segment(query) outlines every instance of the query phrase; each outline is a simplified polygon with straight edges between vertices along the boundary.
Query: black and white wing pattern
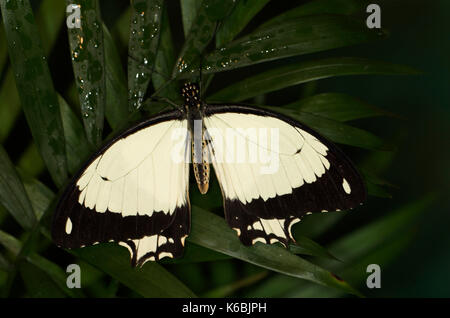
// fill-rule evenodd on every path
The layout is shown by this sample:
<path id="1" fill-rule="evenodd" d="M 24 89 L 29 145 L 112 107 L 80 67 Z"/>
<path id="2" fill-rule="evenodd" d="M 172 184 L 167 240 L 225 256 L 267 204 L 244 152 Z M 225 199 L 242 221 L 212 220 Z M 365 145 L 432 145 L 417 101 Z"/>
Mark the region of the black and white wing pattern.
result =
<path id="1" fill-rule="evenodd" d="M 164 257 L 179 257 L 182 253 L 185 239 L 190 230 L 190 208 L 188 195 L 189 177 L 189 161 L 185 160 L 187 145 L 187 135 L 174 138 L 174 134 L 187 131 L 187 122 L 178 111 L 163 114 L 141 123 L 120 135 L 104 146 L 73 179 L 59 201 L 53 221 L 52 236 L 57 245 L 67 248 L 75 248 L 98 243 L 114 241 L 128 248 L 131 254 L 132 264 L 139 267 L 149 260 L 158 260 Z M 182 156 L 180 160 L 173 160 L 175 155 Z M 174 149 L 180 153 L 174 155 Z"/>
<path id="2" fill-rule="evenodd" d="M 336 146 L 302 124 L 292 119 L 273 112 L 248 106 L 208 105 L 204 119 L 209 139 L 209 150 L 213 166 L 222 191 L 226 219 L 230 227 L 236 231 L 244 245 L 250 245 L 259 242 L 270 244 L 279 242 L 286 246 L 293 240 L 290 228 L 304 216 L 311 213 L 351 209 L 359 205 L 365 200 L 366 192 L 363 181 L 351 162 Z"/>

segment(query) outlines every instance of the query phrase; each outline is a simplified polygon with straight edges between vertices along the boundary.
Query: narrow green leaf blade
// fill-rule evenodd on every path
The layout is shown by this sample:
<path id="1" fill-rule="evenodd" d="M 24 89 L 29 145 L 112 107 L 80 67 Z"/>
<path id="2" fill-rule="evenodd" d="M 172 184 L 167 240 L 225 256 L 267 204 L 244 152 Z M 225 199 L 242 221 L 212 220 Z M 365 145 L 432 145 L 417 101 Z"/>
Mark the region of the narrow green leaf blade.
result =
<path id="1" fill-rule="evenodd" d="M 365 118 L 381 116 L 395 116 L 391 113 L 368 104 L 356 98 L 346 94 L 336 93 L 324 93 L 302 99 L 285 106 L 286 107 L 330 119 L 342 122 Z"/>
<path id="2" fill-rule="evenodd" d="M 320 60 L 303 62 L 291 64 L 273 69 L 247 78 L 231 85 L 210 96 L 208 99 L 215 101 L 242 101 L 260 95 L 287 87 L 320 79 L 339 76 L 360 75 L 407 75 L 418 74 L 411 68 L 404 66 L 362 58 L 329 58 Z"/>
<path id="3" fill-rule="evenodd" d="M 17 256 L 20 252 L 22 245 L 21 247 L 21 242 L 11 235 L 1 230 L 0 231 L 0 245 L 2 246 L 14 256 Z"/>
<path id="4" fill-rule="evenodd" d="M 173 43 L 168 14 L 166 5 L 163 14 L 161 24 L 160 44 L 157 53 L 155 65 L 155 71 L 153 74 L 153 85 L 159 96 L 165 97 L 175 101 L 179 99 L 179 90 L 175 81 L 168 83 L 175 63 L 175 51 Z"/>
<path id="5" fill-rule="evenodd" d="M 325 259 L 321 264 L 332 268 L 343 276 L 352 278 L 354 284 L 363 284 L 367 278 L 366 269 L 368 264 L 375 263 L 383 267 L 401 250 L 411 241 L 411 232 L 414 232 L 413 227 L 424 216 L 420 216 L 436 201 L 437 195 L 432 192 L 414 201 L 389 212 L 384 216 L 377 220 L 346 235 L 329 245 L 329 249 L 343 257 L 344 263 L 330 263 Z M 321 292 L 314 286 L 311 285 L 304 288 L 297 288 L 294 297 L 315 297 Z M 365 275 L 361 275 L 362 271 Z"/>
<path id="6" fill-rule="evenodd" d="M 192 208 L 192 231 L 190 235 L 190 240 L 194 243 L 199 245 L 231 256 L 238 259 L 281 273 L 294 277 L 308 280 L 326 286 L 339 289 L 352 294 L 360 294 L 345 282 L 338 279 L 331 273 L 326 270 L 303 259 L 278 246 L 272 246 L 264 244 L 258 244 L 251 247 L 247 247 L 241 244 L 235 232 L 231 230 L 223 219 L 194 205 Z"/>
<path id="7" fill-rule="evenodd" d="M 9 261 L 0 253 L 0 271 L 4 271 L 6 272 L 10 271 L 11 267 L 11 265 Z"/>
<path id="8" fill-rule="evenodd" d="M 324 247 L 310 239 L 304 236 L 295 236 L 297 245 L 290 245 L 289 249 L 292 253 L 319 257 L 340 261 L 334 256 Z"/>
<path id="9" fill-rule="evenodd" d="M 202 0 L 180 0 L 181 10 L 182 15 L 183 31 L 186 38 L 189 33 L 190 29 L 195 19 L 197 14 L 197 10 L 198 10 L 202 2 Z"/>
<path id="10" fill-rule="evenodd" d="M 70 297 L 77 297 L 75 298 L 85 297 L 83 292 L 79 289 L 69 289 L 66 284 L 67 274 L 59 266 L 45 258 L 35 253 L 33 253 L 25 258 L 28 262 L 32 264 L 38 268 L 47 275 L 47 277 L 53 281 L 57 286 L 63 292 Z"/>
<path id="11" fill-rule="evenodd" d="M 50 52 L 58 36 L 60 28 L 63 23 L 65 19 L 65 13 L 66 7 L 63 1 L 43 0 L 40 5 L 39 10 L 36 16 L 36 23 L 39 28 L 39 31 L 41 35 L 42 42 L 45 52 Z"/>
<path id="12" fill-rule="evenodd" d="M 75 250 L 71 253 L 79 257 L 118 280 L 133 290 L 145 297 L 195 297 L 195 294 L 174 276 L 160 265 L 154 262 L 148 262 L 141 268 L 132 268 L 130 264 L 129 255 L 126 249 L 113 244 L 102 244 L 102 246 L 93 246 Z"/>
<path id="13" fill-rule="evenodd" d="M 172 77 L 176 77 L 188 69 L 193 69 L 198 70 L 199 66 L 199 62 L 202 52 L 211 41 L 214 35 L 218 19 L 223 18 L 224 16 L 224 12 L 230 11 L 233 7 L 235 3 L 234 0 L 213 0 L 214 3 L 208 0 L 204 0 L 199 8 L 195 19 L 192 24 L 188 35 L 172 72 Z"/>
<path id="14" fill-rule="evenodd" d="M 385 150 L 389 149 L 385 142 L 380 138 L 369 132 L 340 122 L 328 119 L 323 117 L 284 108 L 280 107 L 265 107 L 279 112 L 295 119 L 309 127 L 319 132 L 319 133 L 333 142 L 372 150 Z"/>
<path id="15" fill-rule="evenodd" d="M 58 266 L 54 263 L 43 257 L 35 253 L 33 253 L 25 257 L 25 260 L 37 267 L 41 271 L 46 274 L 46 278 L 56 284 L 59 289 L 67 295 L 71 297 L 83 297 L 84 295 L 81 290 L 73 289 L 69 289 L 66 284 L 66 275 L 64 271 Z M 8 250 L 15 256 L 18 256 L 22 248 L 22 244 L 19 240 L 7 233 L 0 231 L 0 245 L 4 246 Z"/>
<path id="16" fill-rule="evenodd" d="M 48 56 L 56 41 L 58 34 L 59 27 L 64 20 L 64 3 L 60 3 L 56 4 L 53 0 L 43 0 L 36 15 L 36 23 L 41 35 L 42 45 L 46 56 Z M 0 107 L 0 143 L 4 140 L 11 130 L 21 111 L 19 96 L 14 81 L 14 74 L 10 67 L 7 72 L 2 85 L 0 88 L 0 101 L 2 101 L 2 107 Z M 0 30 L 0 69 L 2 69 L 2 63 L 6 63 L 8 56 L 8 46 L 6 41 L 6 37 L 2 22 Z"/>
<path id="17" fill-rule="evenodd" d="M 89 145 L 81 122 L 64 99 L 64 98 L 58 95 L 59 105 L 63 124 L 65 140 L 66 140 L 66 149 L 68 168 L 71 174 L 75 173 L 83 161 L 88 158 L 90 151 Z"/>
<path id="18" fill-rule="evenodd" d="M 231 13 L 223 22 L 217 32 L 216 37 L 216 47 L 221 47 L 232 40 L 235 36 L 241 32 L 249 22 L 270 0 L 248 0 L 246 1 L 238 1 L 236 5 Z"/>
<path id="19" fill-rule="evenodd" d="M 259 29 L 213 52 L 206 57 L 203 67 L 203 73 L 214 73 L 238 68 L 273 60 L 343 47 L 362 43 L 378 39 L 385 34 L 381 31 L 376 31 L 369 29 L 360 21 L 343 16 L 330 16 L 308 16 L 298 20 L 284 22 L 265 29 Z M 185 71 L 190 72 L 195 70 L 191 67 L 187 67 Z"/>
<path id="20" fill-rule="evenodd" d="M 64 135 L 57 98 L 39 37 L 31 8 L 28 1 L 9 1 L 1 0 L 0 4 L 5 28 L 9 54 L 16 79 L 17 89 L 20 95 L 21 103 L 34 139 L 54 181 L 59 187 L 67 177 L 67 165 L 65 156 Z"/>
<path id="21" fill-rule="evenodd" d="M 129 108 L 130 112 L 139 108 L 141 105 L 151 79 L 155 63 L 159 40 L 161 27 L 161 19 L 163 11 L 163 0 L 135 0 L 130 3 L 132 8 L 130 26 L 130 33 L 128 51 L 128 90 Z"/>
<path id="22" fill-rule="evenodd" d="M 128 116 L 127 83 L 126 76 L 122 67 L 120 56 L 109 31 L 103 23 L 103 28 L 105 52 L 106 82 L 106 93 L 105 116 L 110 126 L 114 129 L 118 128 L 123 121 Z"/>
<path id="23" fill-rule="evenodd" d="M 4 206 L 8 211 L 21 226 L 26 229 L 31 229 L 36 222 L 36 217 L 29 199 L 25 191 L 25 189 L 16 171 L 5 150 L 0 145 L 0 204 Z"/>
<path id="24" fill-rule="evenodd" d="M 23 177 L 23 183 L 27 194 L 30 199 L 33 208 L 38 221 L 40 220 L 49 207 L 51 202 L 54 198 L 54 193 L 46 186 L 42 183 L 36 179 L 27 177 Z"/>
<path id="25" fill-rule="evenodd" d="M 102 134 L 104 122 L 106 78 L 103 27 L 103 23 L 101 19 L 99 1 L 97 0 L 81 0 L 76 3 L 80 6 L 81 14 L 81 28 L 76 27 L 68 29 L 69 42 L 71 50 L 72 64 L 77 86 L 84 126 L 88 140 L 93 146 L 100 146 L 102 139 Z M 71 0 L 66 0 L 67 5 L 73 4 Z"/>
<path id="26" fill-rule="evenodd" d="M 344 260 L 349 261 L 357 258 L 357 257 L 365 254 L 371 250 L 397 236 L 402 235 L 401 233 L 420 217 L 421 213 L 435 202 L 437 196 L 434 194 L 428 194 L 423 197 L 397 209 L 388 213 L 383 217 L 368 225 L 359 229 L 335 242 L 328 247 L 338 255 L 343 255 Z M 360 242 L 365 242 L 365 244 L 360 244 Z"/>
<path id="27" fill-rule="evenodd" d="M 3 69 L 6 64 L 8 58 L 8 54 L 6 38 L 3 22 L 4 21 L 0 21 L 0 74 L 4 73 L 3 72 Z"/>

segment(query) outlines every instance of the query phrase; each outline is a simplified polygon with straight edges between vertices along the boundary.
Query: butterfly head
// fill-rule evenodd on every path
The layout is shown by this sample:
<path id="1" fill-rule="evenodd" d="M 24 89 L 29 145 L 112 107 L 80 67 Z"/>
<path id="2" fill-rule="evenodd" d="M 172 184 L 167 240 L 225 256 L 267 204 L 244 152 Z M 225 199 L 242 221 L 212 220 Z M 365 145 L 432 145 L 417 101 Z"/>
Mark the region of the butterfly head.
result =
<path id="1" fill-rule="evenodd" d="M 181 94 L 184 99 L 184 103 L 186 108 L 190 108 L 191 107 L 201 109 L 200 92 L 198 84 L 188 82 L 183 85 L 182 91 L 181 89 Z"/>

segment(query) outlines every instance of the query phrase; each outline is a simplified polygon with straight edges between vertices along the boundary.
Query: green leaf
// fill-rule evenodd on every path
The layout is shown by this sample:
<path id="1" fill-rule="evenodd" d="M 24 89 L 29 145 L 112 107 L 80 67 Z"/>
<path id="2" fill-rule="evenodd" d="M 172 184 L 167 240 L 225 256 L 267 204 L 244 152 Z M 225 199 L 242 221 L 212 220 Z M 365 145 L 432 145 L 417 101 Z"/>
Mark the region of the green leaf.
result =
<path id="1" fill-rule="evenodd" d="M 383 140 L 371 133 L 361 129 L 353 127 L 349 125 L 322 117 L 299 111 L 282 107 L 270 107 L 264 106 L 262 107 L 273 111 L 278 112 L 294 119 L 319 132 L 320 134 L 333 142 L 362 148 L 367 149 L 384 150 L 389 149 Z"/>
<path id="2" fill-rule="evenodd" d="M 129 29 L 131 18 L 131 14 L 132 10 L 131 6 L 127 6 L 127 7 L 121 14 L 116 21 L 115 25 L 111 28 L 111 32 L 113 36 L 113 37 L 117 42 L 116 41 L 117 46 L 121 48 L 126 47 L 129 40 L 130 28 Z"/>
<path id="3" fill-rule="evenodd" d="M 370 105 L 356 98 L 346 94 L 336 93 L 324 93 L 302 99 L 285 106 L 286 107 L 300 110 L 300 111 L 342 122 L 365 118 L 380 116 L 394 116 L 393 114 L 376 107 Z"/>
<path id="4" fill-rule="evenodd" d="M 289 249 L 292 253 L 320 257 L 325 258 L 333 260 L 340 261 L 334 256 L 324 247 L 310 239 L 304 236 L 297 236 L 295 237 L 297 245 L 290 244 Z"/>
<path id="5" fill-rule="evenodd" d="M 65 20 L 65 15 L 66 7 L 63 1 L 43 0 L 40 5 L 39 10 L 36 16 L 36 23 L 38 27 L 39 33 L 41 34 L 42 44 L 45 52 L 50 52 L 58 36 L 59 31 L 62 25 Z"/>
<path id="6" fill-rule="evenodd" d="M 61 9 L 61 2 L 56 3 L 52 0 L 43 0 L 36 15 L 36 22 L 40 35 L 45 55 L 48 56 L 57 38 L 59 27 L 64 20 L 64 13 L 65 11 L 64 2 Z M 2 102 L 2 107 L 0 107 L 0 143 L 4 140 L 12 128 L 21 111 L 19 96 L 14 80 L 14 74 L 10 68 L 6 71 L 6 75 L 0 88 L 0 99 Z M 0 74 L 8 58 L 8 47 L 2 22 L 0 29 Z"/>
<path id="7" fill-rule="evenodd" d="M 202 1 L 203 0 L 180 0 L 183 27 L 185 38 L 189 33 L 190 29 L 196 17 L 197 13 L 197 11 L 201 5 Z"/>
<path id="8" fill-rule="evenodd" d="M 190 30 L 182 49 L 176 64 L 172 72 L 172 77 L 175 78 L 187 69 L 193 69 L 198 70 L 201 55 L 214 36 L 217 20 L 222 17 L 223 13 L 232 9 L 234 5 L 234 0 L 213 0 L 214 3 L 208 0 L 202 1 L 202 2 L 199 8 L 195 19 L 191 26 Z"/>
<path id="9" fill-rule="evenodd" d="M 69 289 L 66 284 L 67 274 L 59 266 L 45 258 L 35 253 L 30 255 L 25 258 L 29 263 L 34 265 L 48 276 L 48 278 L 54 282 L 60 290 L 70 297 L 84 297 L 82 290 L 78 289 Z"/>
<path id="10" fill-rule="evenodd" d="M 25 288 L 24 293 L 20 296 L 27 298 L 62 298 L 67 297 L 56 285 L 48 276 L 35 266 L 27 262 L 20 262 L 17 266 L 18 271 L 20 274 L 21 280 Z"/>
<path id="11" fill-rule="evenodd" d="M 367 253 L 376 247 L 388 242 L 395 237 L 401 236 L 403 232 L 410 228 L 412 223 L 416 222 L 423 212 L 435 202 L 436 198 L 436 194 L 429 194 L 408 204 L 388 213 L 383 217 L 370 224 L 355 231 L 330 245 L 329 248 L 334 253 L 341 256 L 343 260 L 347 262 Z"/>
<path id="12" fill-rule="evenodd" d="M 387 191 L 386 187 L 395 188 L 397 188 L 389 182 L 379 177 L 373 173 L 368 171 L 364 169 L 359 168 L 359 170 L 362 174 L 366 182 L 366 185 L 368 190 L 368 194 L 374 196 L 384 198 L 392 198 L 392 195 Z"/>
<path id="13" fill-rule="evenodd" d="M 23 177 L 23 183 L 27 194 L 30 199 L 34 211 L 38 220 L 40 220 L 49 207 L 51 203 L 55 196 L 53 192 L 46 186 L 38 180 L 33 178 Z"/>
<path id="14" fill-rule="evenodd" d="M 203 73 L 211 73 L 225 71 L 273 60 L 343 47 L 366 42 L 380 38 L 384 34 L 380 31 L 374 31 L 368 28 L 359 21 L 343 16 L 309 16 L 299 20 L 287 21 L 265 29 L 259 29 L 250 34 L 230 43 L 206 56 L 203 68 Z M 184 71 L 189 72 L 196 71 L 189 65 Z"/>
<path id="15" fill-rule="evenodd" d="M 407 243 L 411 242 L 411 235 L 414 234 L 414 226 L 423 217 L 423 213 L 436 201 L 437 195 L 432 193 L 426 195 L 421 198 L 390 212 L 373 222 L 350 233 L 330 244 L 329 249 L 341 256 L 345 263 L 331 263 L 325 260 L 321 264 L 332 268 L 344 277 L 351 277 L 354 284 L 362 284 L 367 277 L 366 269 L 368 264 L 376 263 L 381 266 L 386 266 L 400 251 L 404 250 Z M 321 292 L 315 286 L 311 286 L 304 288 L 300 286 L 295 294 L 290 296 L 301 297 L 315 297 Z"/>
<path id="16" fill-rule="evenodd" d="M 208 99 L 214 101 L 241 101 L 256 96 L 299 84 L 326 78 L 338 76 L 359 75 L 406 75 L 417 74 L 417 72 L 408 67 L 369 59 L 359 58 L 329 58 L 320 60 L 303 62 L 282 66 L 247 78 L 237 82 L 223 89 L 209 97 Z"/>
<path id="17" fill-rule="evenodd" d="M 5 32 L 3 23 L 0 20 L 0 74 L 4 73 L 3 72 L 3 69 L 7 62 L 8 56 L 7 45 Z"/>
<path id="18" fill-rule="evenodd" d="M 90 153 L 90 148 L 82 125 L 78 118 L 64 99 L 59 95 L 58 95 L 60 110 L 63 123 L 64 133 L 66 144 L 66 148 L 68 168 L 71 174 L 75 173 L 85 159 L 87 159 Z"/>
<path id="19" fill-rule="evenodd" d="M 131 111 L 140 108 L 152 76 L 153 69 L 155 65 L 156 55 L 159 41 L 161 25 L 161 18 L 163 10 L 163 0 L 135 0 L 131 2 L 132 10 L 130 24 L 130 35 L 128 49 L 128 88 L 129 110 Z"/>
<path id="20" fill-rule="evenodd" d="M 25 257 L 25 260 L 29 263 L 34 265 L 41 271 L 46 274 L 46 278 L 56 284 L 60 290 L 66 294 L 71 297 L 80 297 L 84 295 L 80 290 L 74 289 L 69 289 L 66 284 L 66 275 L 64 271 L 58 266 L 52 262 L 41 256 L 35 253 L 33 253 Z M 0 230 L 0 245 L 4 246 L 8 250 L 16 257 L 18 256 L 22 249 L 22 243 L 18 240 L 12 236 Z"/>
<path id="21" fill-rule="evenodd" d="M 163 13 L 161 25 L 161 32 L 159 50 L 158 48 L 155 66 L 155 71 L 153 74 L 153 84 L 159 95 L 170 99 L 174 101 L 180 99 L 179 90 L 175 81 L 168 84 L 175 61 L 175 51 L 171 33 L 169 17 L 167 11 L 167 6 L 166 6 Z"/>
<path id="22" fill-rule="evenodd" d="M 7 1 L 0 1 L 11 63 L 16 79 L 17 90 L 20 94 L 21 103 L 35 142 L 46 164 L 53 179 L 58 186 L 62 184 L 67 177 L 67 166 L 64 147 L 64 135 L 57 98 L 39 37 L 31 8 L 28 1 Z"/>
<path id="23" fill-rule="evenodd" d="M 231 41 L 235 36 L 241 32 L 250 21 L 270 0 L 247 0 L 245 1 L 238 1 L 230 15 L 224 20 L 217 32 L 216 37 L 216 47 L 220 47 Z"/>
<path id="24" fill-rule="evenodd" d="M 359 294 L 355 290 L 346 283 L 338 279 L 331 273 L 326 270 L 303 259 L 291 253 L 286 249 L 279 246 L 273 246 L 264 244 L 260 244 L 250 247 L 244 246 L 238 238 L 235 232 L 228 227 L 224 219 L 217 216 L 198 207 L 192 206 L 192 231 L 190 235 L 190 241 L 201 246 L 226 254 L 230 256 L 250 263 L 268 269 L 294 277 L 307 280 L 330 287 L 339 289 L 352 294 Z"/>
<path id="25" fill-rule="evenodd" d="M 104 121 L 105 104 L 106 76 L 103 27 L 103 23 L 100 14 L 99 0 L 81 0 L 77 3 L 80 7 L 82 17 L 81 22 L 81 28 L 68 28 L 69 42 L 71 50 L 72 64 L 78 90 L 78 94 L 81 106 L 81 112 L 88 142 L 97 147 L 101 144 Z M 71 0 L 66 0 L 67 5 L 73 4 Z"/>
<path id="26" fill-rule="evenodd" d="M 21 242 L 11 235 L 5 232 L 0 230 L 0 245 L 2 246 L 14 256 L 18 255 L 21 249 Z"/>
<path id="27" fill-rule="evenodd" d="M 160 265 L 154 262 L 148 262 L 141 268 L 132 268 L 130 264 L 129 254 L 127 250 L 115 244 L 110 244 L 106 243 L 101 246 L 91 246 L 71 251 L 73 254 L 79 257 L 118 280 L 125 285 L 145 297 L 195 297 L 195 294 L 174 276 L 166 270 Z"/>
<path id="28" fill-rule="evenodd" d="M 391 199 L 393 197 L 392 196 L 385 188 L 366 180 L 366 184 L 367 190 L 368 195 L 381 198 Z"/>
<path id="29" fill-rule="evenodd" d="M 17 89 L 15 82 L 14 73 L 10 67 L 6 72 L 5 76 L 0 87 L 0 101 L 2 101 L 2 107 L 0 107 L 0 142 L 3 143 L 13 128 L 15 123 L 19 116 L 21 112 L 21 108 L 19 95 Z M 5 44 L 6 42 L 6 36 L 5 38 Z M 7 45 L 4 47 L 7 48 Z"/>
<path id="30" fill-rule="evenodd" d="M 103 23 L 104 44 L 105 52 L 106 80 L 106 95 L 105 116 L 110 126 L 114 129 L 118 128 L 122 122 L 128 115 L 127 84 L 127 80 L 121 63 L 120 56 L 109 31 Z"/>
<path id="31" fill-rule="evenodd" d="M 33 209 L 24 187 L 16 171 L 5 150 L 0 145 L 0 204 L 5 207 L 18 223 L 25 229 L 31 229 L 36 222 L 36 217 L 33 211 Z"/>
<path id="32" fill-rule="evenodd" d="M 294 237 L 301 236 L 312 238 L 318 238 L 331 228 L 337 224 L 343 217 L 347 215 L 348 211 L 341 211 L 337 212 L 323 213 L 312 214 L 307 216 L 302 219 L 302 221 L 296 224 L 293 229 L 293 233 Z"/>
<path id="33" fill-rule="evenodd" d="M 6 271 L 4 272 L 10 271 L 11 267 L 11 265 L 9 261 L 0 253 L 0 271 Z"/>
<path id="34" fill-rule="evenodd" d="M 278 24 L 288 20 L 293 20 L 295 19 L 300 20 L 304 17 L 310 15 L 336 14 L 343 15 L 351 15 L 357 13 L 365 13 L 367 4 L 363 1 L 359 0 L 314 0 L 285 12 L 271 19 L 260 26 L 260 28 L 264 28 Z"/>
<path id="35" fill-rule="evenodd" d="M 16 164 L 16 168 L 26 173 L 31 176 L 37 176 L 46 170 L 46 167 L 38 150 L 35 143 L 32 141 L 26 148 L 22 153 Z"/>

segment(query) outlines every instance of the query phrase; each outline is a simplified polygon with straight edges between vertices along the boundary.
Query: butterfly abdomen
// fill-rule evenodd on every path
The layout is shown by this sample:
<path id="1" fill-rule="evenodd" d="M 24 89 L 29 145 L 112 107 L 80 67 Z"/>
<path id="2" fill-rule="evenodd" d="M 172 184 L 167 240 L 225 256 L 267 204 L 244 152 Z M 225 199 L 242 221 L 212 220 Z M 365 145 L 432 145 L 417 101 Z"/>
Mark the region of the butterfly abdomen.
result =
<path id="1" fill-rule="evenodd" d="M 192 159 L 194 174 L 199 189 L 202 194 L 207 193 L 209 186 L 210 169 L 209 165 L 208 154 L 208 150 L 204 136 L 203 130 L 202 128 L 201 136 L 197 137 L 194 132 L 194 138 L 192 138 Z"/>

